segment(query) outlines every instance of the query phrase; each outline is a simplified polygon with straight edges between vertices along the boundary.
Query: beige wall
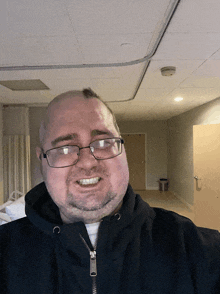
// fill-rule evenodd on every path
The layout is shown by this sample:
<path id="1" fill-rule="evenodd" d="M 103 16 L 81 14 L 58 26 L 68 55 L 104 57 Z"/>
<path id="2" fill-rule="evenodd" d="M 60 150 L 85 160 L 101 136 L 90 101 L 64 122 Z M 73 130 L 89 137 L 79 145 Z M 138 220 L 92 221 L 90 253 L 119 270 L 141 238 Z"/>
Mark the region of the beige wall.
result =
<path id="1" fill-rule="evenodd" d="M 40 163 L 36 156 L 36 146 L 39 146 L 39 130 L 40 124 L 43 118 L 46 111 L 46 107 L 30 107 L 29 109 L 29 113 L 30 133 L 30 143 L 31 163 L 31 181 L 32 187 L 43 181 L 42 176 L 40 170 Z"/>
<path id="2" fill-rule="evenodd" d="M 28 107 L 24 106 L 7 106 L 3 108 L 3 135 L 29 135 L 29 111 Z"/>
<path id="3" fill-rule="evenodd" d="M 2 104 L 0 104 L 0 205 L 4 202 L 4 198 L 3 185 L 3 144 L 2 140 L 3 136 L 3 117 Z"/>
<path id="4" fill-rule="evenodd" d="M 193 154 L 193 125 L 197 125 L 214 124 L 220 123 L 220 98 L 219 98 L 212 101 L 178 116 L 171 118 L 168 122 L 168 177 L 170 181 L 170 190 L 172 191 L 178 196 L 191 205 L 193 205 L 194 199 L 194 193 Z"/>
<path id="5" fill-rule="evenodd" d="M 3 201 L 4 196 L 5 196 L 7 199 L 9 195 L 4 195 L 4 189 L 3 180 L 4 180 L 3 173 L 3 136 L 12 135 L 29 135 L 29 110 L 27 106 L 1 106 L 0 113 L 0 151 L 1 155 L 0 168 L 0 202 Z"/>
<path id="6" fill-rule="evenodd" d="M 161 178 L 167 178 L 167 122 L 165 121 L 118 121 L 118 123 L 121 133 L 134 134 L 144 133 L 146 138 L 146 189 L 151 190 L 159 188 L 158 180 Z"/>
<path id="7" fill-rule="evenodd" d="M 44 107 L 33 107 L 29 108 L 26 106 L 8 106 L 4 107 L 0 107 L 0 154 L 2 155 L 2 139 L 3 135 L 29 135 L 30 134 L 31 172 L 31 185 L 32 187 L 42 181 L 40 170 L 40 166 L 35 154 L 35 149 L 38 144 L 38 133 L 40 122 L 43 116 L 44 112 L 46 108 Z M 0 168 L 0 204 L 3 199 L 3 191 L 2 193 L 3 185 L 3 157 L 1 155 Z"/>

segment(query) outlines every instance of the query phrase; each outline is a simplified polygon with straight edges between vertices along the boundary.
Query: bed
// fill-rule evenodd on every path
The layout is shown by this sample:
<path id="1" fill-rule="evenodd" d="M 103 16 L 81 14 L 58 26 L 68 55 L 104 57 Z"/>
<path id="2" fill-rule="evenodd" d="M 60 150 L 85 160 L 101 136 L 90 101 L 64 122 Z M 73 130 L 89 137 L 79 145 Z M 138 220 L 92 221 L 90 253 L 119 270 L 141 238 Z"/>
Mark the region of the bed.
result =
<path id="1" fill-rule="evenodd" d="M 26 216 L 25 211 L 25 205 L 24 194 L 18 191 L 13 191 L 10 195 L 8 199 L 8 201 L 1 205 L 0 206 L 0 225 L 3 225 L 14 220 L 21 218 Z"/>

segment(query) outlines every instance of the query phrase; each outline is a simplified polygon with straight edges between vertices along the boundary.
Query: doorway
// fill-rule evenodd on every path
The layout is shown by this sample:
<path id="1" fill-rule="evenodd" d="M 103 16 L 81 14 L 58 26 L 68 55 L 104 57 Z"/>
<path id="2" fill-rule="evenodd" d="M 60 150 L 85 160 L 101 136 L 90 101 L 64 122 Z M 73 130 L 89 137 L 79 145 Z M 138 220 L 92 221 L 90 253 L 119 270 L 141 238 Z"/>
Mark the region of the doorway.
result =
<path id="1" fill-rule="evenodd" d="M 220 230 L 220 124 L 212 124 L 210 125 L 197 125 L 193 126 L 193 130 L 194 174 L 194 201 L 195 223 L 196 225 L 210 228 Z"/>
<path id="2" fill-rule="evenodd" d="M 145 134 L 122 134 L 123 139 L 124 138 L 125 142 L 125 146 L 127 157 L 129 169 L 129 182 L 134 190 L 136 191 L 145 190 L 146 188 L 145 181 L 146 183 L 145 172 Z"/>

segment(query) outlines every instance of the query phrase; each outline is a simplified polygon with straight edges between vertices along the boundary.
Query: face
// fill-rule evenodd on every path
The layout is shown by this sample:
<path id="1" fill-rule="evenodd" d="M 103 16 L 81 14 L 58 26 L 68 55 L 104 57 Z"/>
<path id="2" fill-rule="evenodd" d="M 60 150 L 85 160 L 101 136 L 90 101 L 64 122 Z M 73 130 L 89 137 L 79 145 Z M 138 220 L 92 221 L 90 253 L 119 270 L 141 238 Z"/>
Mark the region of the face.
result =
<path id="1" fill-rule="evenodd" d="M 120 207 L 128 185 L 129 174 L 125 151 L 123 146 L 122 154 L 114 158 L 105 160 L 96 160 L 91 153 L 89 148 L 80 150 L 80 154 L 78 162 L 73 166 L 62 168 L 53 168 L 49 166 L 45 158 L 41 159 L 43 177 L 49 193 L 54 201 L 60 209 L 61 217 L 65 223 L 69 223 L 81 220 L 87 223 L 95 222 L 112 213 Z M 107 138 L 118 137 L 119 135 L 114 126 L 112 116 L 103 103 L 97 99 L 85 99 L 80 96 L 75 97 L 70 97 L 62 101 L 55 102 L 49 109 L 47 125 L 44 135 L 43 148 L 44 152 L 52 148 L 70 144 L 85 147 L 89 145 L 93 140 Z M 37 147 L 37 156 L 39 157 L 41 150 Z"/>

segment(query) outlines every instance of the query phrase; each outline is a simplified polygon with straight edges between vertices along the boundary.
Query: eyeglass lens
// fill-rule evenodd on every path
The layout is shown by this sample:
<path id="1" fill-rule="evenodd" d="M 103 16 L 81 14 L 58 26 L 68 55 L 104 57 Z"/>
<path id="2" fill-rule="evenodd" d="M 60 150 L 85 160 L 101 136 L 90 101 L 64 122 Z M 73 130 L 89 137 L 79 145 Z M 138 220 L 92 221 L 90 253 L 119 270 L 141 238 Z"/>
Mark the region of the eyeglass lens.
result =
<path id="1" fill-rule="evenodd" d="M 89 146 L 80 148 L 81 147 L 75 146 L 64 146 L 56 148 L 49 150 L 46 152 L 48 163 L 51 167 L 65 167 L 70 166 L 76 164 L 79 158 L 80 152 L 81 149 L 90 148 L 90 150 L 93 155 L 96 159 L 109 159 L 118 156 L 121 152 L 121 146 L 122 142 L 120 138 L 111 138 L 109 139 L 97 140 L 91 143 Z"/>

